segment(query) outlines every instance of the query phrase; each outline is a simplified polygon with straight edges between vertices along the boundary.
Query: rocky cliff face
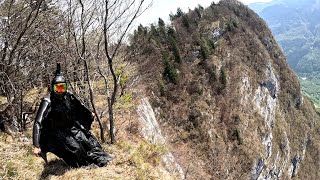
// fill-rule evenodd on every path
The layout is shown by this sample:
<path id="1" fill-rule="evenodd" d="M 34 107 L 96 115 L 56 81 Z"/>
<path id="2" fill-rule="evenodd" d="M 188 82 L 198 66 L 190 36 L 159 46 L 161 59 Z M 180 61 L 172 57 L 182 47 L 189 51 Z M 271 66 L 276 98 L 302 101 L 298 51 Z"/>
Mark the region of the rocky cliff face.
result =
<path id="1" fill-rule="evenodd" d="M 153 130 L 158 123 L 162 132 L 160 142 L 164 141 L 180 166 L 186 178 L 197 179 L 293 179 L 315 179 L 319 178 L 320 158 L 319 117 L 310 101 L 301 95 L 298 79 L 288 66 L 286 59 L 265 23 L 252 11 L 237 1 L 231 0 L 223 0 L 218 4 L 213 4 L 206 9 L 199 7 L 192 11 L 176 17 L 171 26 L 164 26 L 160 24 L 136 33 L 135 37 L 142 46 L 138 51 L 140 56 L 137 62 L 141 77 L 136 86 L 145 89 L 144 94 L 149 97 L 152 108 L 148 106 L 148 113 L 142 113 L 147 106 L 139 106 L 138 113 L 143 117 L 147 114 L 155 114 L 154 122 L 141 121 L 145 126 L 144 134 L 150 134 L 151 141 L 159 137 L 159 129 Z M 157 133 L 148 133 L 148 129 Z M 148 102 L 143 99 L 144 105 Z"/>
<path id="2" fill-rule="evenodd" d="M 149 102 L 148 98 L 142 98 L 139 103 L 137 107 L 137 112 L 141 125 L 141 131 L 140 131 L 144 139 L 145 139 L 150 142 L 149 143 L 161 145 L 166 146 L 166 141 L 165 137 L 161 134 L 161 129 L 156 119 L 155 114 Z M 175 158 L 170 151 L 169 152 L 164 155 L 163 154 L 162 161 L 165 166 L 166 170 L 170 173 L 175 174 L 182 179 L 185 179 L 184 174 L 184 173 L 181 167 L 177 162 Z"/>

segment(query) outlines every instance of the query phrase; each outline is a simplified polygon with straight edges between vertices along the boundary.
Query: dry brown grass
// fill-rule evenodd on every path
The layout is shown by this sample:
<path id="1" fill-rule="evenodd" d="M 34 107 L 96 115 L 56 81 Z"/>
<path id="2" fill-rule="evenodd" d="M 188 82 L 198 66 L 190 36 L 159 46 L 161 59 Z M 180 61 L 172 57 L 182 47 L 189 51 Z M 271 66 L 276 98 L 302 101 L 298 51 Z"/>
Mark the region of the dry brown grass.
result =
<path id="1" fill-rule="evenodd" d="M 161 157 L 166 151 L 164 147 L 150 144 L 137 137 L 132 137 L 124 139 L 120 137 L 115 145 L 102 144 L 105 151 L 111 154 L 115 158 L 107 166 L 99 168 L 94 166 L 90 166 L 78 168 L 69 168 L 61 159 L 57 158 L 54 154 L 48 153 L 48 159 L 49 163 L 46 165 L 42 159 L 34 156 L 31 151 L 32 145 L 31 141 L 27 142 L 17 142 L 20 136 L 14 137 L 2 133 L 0 136 L 0 179 L 83 179 L 162 179 L 176 179 L 173 175 L 164 170 L 161 161 Z"/>
<path id="2" fill-rule="evenodd" d="M 137 118 L 134 114 L 134 104 L 131 93 L 127 93 L 117 101 L 115 110 L 116 112 L 115 118 L 117 143 L 112 145 L 106 143 L 102 145 L 105 151 L 115 158 L 107 166 L 99 168 L 94 166 L 90 166 L 78 168 L 70 168 L 60 159 L 53 154 L 48 153 L 48 165 L 41 158 L 37 157 L 32 154 L 32 127 L 22 134 L 11 135 L 0 133 L 0 180 L 7 179 L 30 179 L 28 180 L 38 179 L 114 179 L 178 179 L 173 174 L 166 171 L 162 162 L 162 157 L 167 151 L 165 147 L 148 143 L 139 136 L 139 132 Z M 96 89 L 95 99 L 96 105 L 100 111 L 107 108 L 106 97 L 100 90 L 102 91 L 104 85 L 102 81 L 93 83 Z M 34 101 L 39 92 L 32 88 L 27 94 L 24 100 L 30 103 Z M 97 137 L 100 137 L 98 125 L 96 120 L 93 125 L 92 133 Z M 102 119 L 104 124 L 107 124 L 107 111 Z M 29 142 L 22 142 L 18 140 L 22 137 L 26 137 Z M 5 98 L 0 97 L 0 104 L 5 103 Z M 110 140 L 106 131 L 105 139 Z M 42 90 L 41 91 L 41 96 L 43 95 Z"/>

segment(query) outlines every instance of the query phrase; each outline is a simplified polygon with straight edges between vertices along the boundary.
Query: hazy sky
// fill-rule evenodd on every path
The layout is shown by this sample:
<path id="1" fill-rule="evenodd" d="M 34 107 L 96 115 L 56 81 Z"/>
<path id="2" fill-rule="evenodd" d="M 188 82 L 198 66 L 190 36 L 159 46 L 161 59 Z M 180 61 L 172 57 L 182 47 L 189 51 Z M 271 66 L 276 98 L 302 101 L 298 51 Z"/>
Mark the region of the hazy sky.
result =
<path id="1" fill-rule="evenodd" d="M 177 8 L 179 7 L 185 12 L 187 12 L 189 8 L 193 10 L 199 4 L 204 7 L 208 7 L 211 3 L 213 1 L 217 3 L 219 1 L 217 0 L 153 0 L 153 4 L 150 9 L 146 10 L 143 15 L 138 18 L 136 22 L 136 23 L 145 25 L 146 26 L 152 23 L 157 23 L 159 17 L 161 17 L 164 21 L 168 22 L 169 20 L 169 16 L 170 12 L 176 13 Z M 247 4 L 255 2 L 267 2 L 272 0 L 240 0 L 242 3 Z"/>

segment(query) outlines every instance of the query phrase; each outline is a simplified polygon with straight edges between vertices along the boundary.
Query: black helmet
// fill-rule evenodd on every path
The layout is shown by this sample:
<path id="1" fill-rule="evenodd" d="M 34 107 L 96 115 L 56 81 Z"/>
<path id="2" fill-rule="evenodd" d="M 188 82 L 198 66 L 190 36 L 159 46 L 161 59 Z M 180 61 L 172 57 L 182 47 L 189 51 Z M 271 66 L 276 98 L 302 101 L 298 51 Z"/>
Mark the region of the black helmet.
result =
<path id="1" fill-rule="evenodd" d="M 60 63 L 57 63 L 57 68 L 55 74 L 55 76 L 52 81 L 51 84 L 53 92 L 57 92 L 56 89 L 56 87 L 55 86 L 59 84 L 62 84 L 62 86 L 59 86 L 59 88 L 64 87 L 63 95 L 66 92 L 67 88 L 66 80 L 65 79 L 61 71 L 61 68 Z M 58 93 L 61 94 L 61 92 Z"/>

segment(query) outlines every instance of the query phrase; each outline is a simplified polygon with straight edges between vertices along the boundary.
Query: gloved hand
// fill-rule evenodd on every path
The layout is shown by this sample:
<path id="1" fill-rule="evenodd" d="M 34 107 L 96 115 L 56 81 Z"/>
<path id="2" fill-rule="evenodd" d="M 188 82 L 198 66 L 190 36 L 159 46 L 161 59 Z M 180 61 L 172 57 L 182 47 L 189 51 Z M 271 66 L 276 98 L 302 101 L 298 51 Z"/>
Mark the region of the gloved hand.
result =
<path id="1" fill-rule="evenodd" d="M 96 116 L 94 112 L 92 112 L 91 115 L 92 119 L 94 120 Z"/>
<path id="2" fill-rule="evenodd" d="M 38 147 L 33 147 L 33 151 L 34 155 L 39 156 L 41 152 L 41 149 Z"/>

